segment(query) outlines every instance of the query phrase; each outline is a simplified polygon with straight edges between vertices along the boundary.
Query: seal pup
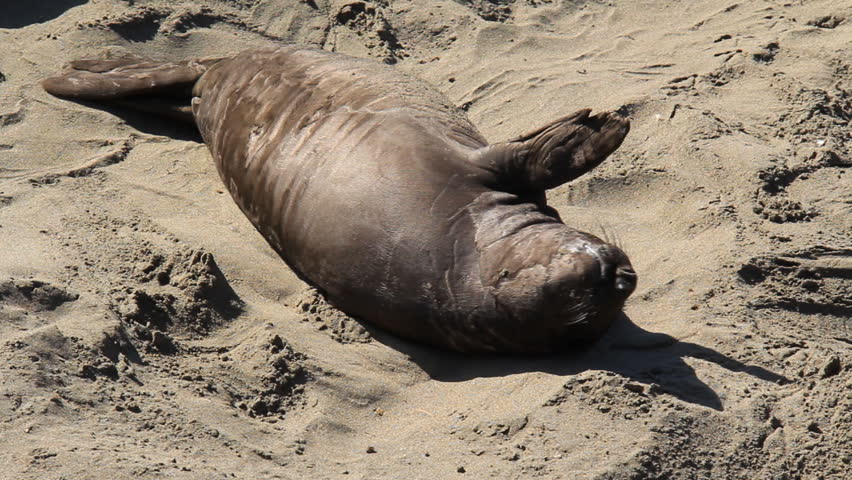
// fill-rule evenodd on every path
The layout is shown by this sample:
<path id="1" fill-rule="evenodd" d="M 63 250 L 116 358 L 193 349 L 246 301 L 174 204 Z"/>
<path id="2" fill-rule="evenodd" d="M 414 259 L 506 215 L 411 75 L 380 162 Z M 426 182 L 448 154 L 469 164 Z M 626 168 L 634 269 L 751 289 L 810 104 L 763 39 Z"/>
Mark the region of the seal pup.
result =
<path id="1" fill-rule="evenodd" d="M 550 352 L 593 341 L 608 328 L 635 287 L 637 278 L 625 253 L 616 246 L 565 225 L 555 210 L 547 206 L 544 191 L 572 180 L 594 168 L 619 146 L 629 130 L 629 122 L 615 113 L 581 110 L 507 142 L 489 144 L 461 111 L 425 83 L 378 62 L 297 46 L 248 51 L 230 57 L 164 63 L 138 57 L 73 61 L 59 76 L 44 80 L 43 87 L 56 97 L 112 103 L 194 122 L 212 154 L 220 176 L 238 205 L 267 241 L 300 278 L 319 289 L 334 307 L 407 339 L 464 352 Z"/>

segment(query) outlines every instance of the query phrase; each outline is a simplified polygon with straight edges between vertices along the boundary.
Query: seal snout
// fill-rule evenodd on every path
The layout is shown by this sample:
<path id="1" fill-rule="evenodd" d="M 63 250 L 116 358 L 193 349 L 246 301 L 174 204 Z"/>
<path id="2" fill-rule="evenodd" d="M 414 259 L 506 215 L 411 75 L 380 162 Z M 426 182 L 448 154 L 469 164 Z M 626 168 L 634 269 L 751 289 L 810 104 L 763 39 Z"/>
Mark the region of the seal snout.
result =
<path id="1" fill-rule="evenodd" d="M 615 290 L 625 297 L 625 298 L 632 294 L 636 287 L 637 281 L 637 275 L 631 266 L 622 266 L 617 269 L 615 273 L 614 286 Z"/>
<path id="2" fill-rule="evenodd" d="M 636 287 L 638 277 L 627 257 L 621 250 L 614 246 L 605 244 L 595 250 L 596 258 L 600 265 L 601 271 L 599 283 L 602 288 L 601 293 L 606 292 L 614 292 L 621 300 L 625 300 L 632 294 Z"/>

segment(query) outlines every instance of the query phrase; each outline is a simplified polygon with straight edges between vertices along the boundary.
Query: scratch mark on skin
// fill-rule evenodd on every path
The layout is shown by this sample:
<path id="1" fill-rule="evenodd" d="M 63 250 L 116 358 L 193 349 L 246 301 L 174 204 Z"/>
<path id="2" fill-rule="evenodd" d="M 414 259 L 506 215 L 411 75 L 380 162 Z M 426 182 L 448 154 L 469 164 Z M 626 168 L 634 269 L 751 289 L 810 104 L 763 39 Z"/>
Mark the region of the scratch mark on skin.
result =
<path id="1" fill-rule="evenodd" d="M 450 188 L 455 186 L 455 182 L 458 177 L 458 174 L 452 174 L 447 180 L 444 186 L 441 190 L 435 197 L 430 206 L 429 213 L 430 215 L 434 216 L 436 212 L 435 213 L 436 206 L 440 204 L 442 197 L 448 192 Z M 467 208 L 465 207 L 463 210 Z"/>

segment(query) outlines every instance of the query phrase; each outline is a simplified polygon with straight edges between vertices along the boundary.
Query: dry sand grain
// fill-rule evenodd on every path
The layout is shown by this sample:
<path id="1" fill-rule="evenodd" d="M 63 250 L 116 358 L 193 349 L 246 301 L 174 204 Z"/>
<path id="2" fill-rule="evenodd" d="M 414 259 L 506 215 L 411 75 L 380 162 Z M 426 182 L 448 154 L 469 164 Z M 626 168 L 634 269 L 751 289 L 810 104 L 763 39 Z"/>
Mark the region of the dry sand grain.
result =
<path id="1" fill-rule="evenodd" d="M 0 421 L 0 479 L 243 478 L 848 479 L 852 470 L 852 93 L 852 6 L 847 0 L 783 1 L 377 0 L 33 0 L 0 6 Z M 411 345 L 364 327 L 326 305 L 285 267 L 224 192 L 206 148 L 187 130 L 166 121 L 100 110 L 50 97 L 38 85 L 67 61 L 112 49 L 165 59 L 222 55 L 286 40 L 384 60 L 435 85 L 464 110 L 490 139 L 503 140 L 582 107 L 619 110 L 632 118 L 633 130 L 621 149 L 596 171 L 548 195 L 567 222 L 616 239 L 628 251 L 641 279 L 621 324 L 588 351 L 552 357 L 468 357 Z"/>

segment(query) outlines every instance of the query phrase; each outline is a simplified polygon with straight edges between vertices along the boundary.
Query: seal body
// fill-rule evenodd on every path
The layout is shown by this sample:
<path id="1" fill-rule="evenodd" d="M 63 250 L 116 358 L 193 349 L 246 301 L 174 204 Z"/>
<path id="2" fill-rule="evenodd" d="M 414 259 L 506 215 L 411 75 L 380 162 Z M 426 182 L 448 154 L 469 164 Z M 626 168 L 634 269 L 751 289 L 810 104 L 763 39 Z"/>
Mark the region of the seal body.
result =
<path id="1" fill-rule="evenodd" d="M 490 145 L 464 115 L 428 86 L 385 65 L 308 48 L 289 46 L 278 49 L 249 51 L 228 58 L 178 64 L 159 63 L 158 71 L 178 71 L 180 79 L 111 95 L 127 104 L 170 86 L 192 86 L 191 114 L 216 163 L 219 174 L 240 208 L 290 267 L 342 311 L 410 339 L 460 351 L 549 352 L 594 339 L 608 327 L 635 286 L 636 278 L 625 254 L 615 246 L 566 226 L 544 200 L 544 191 L 592 169 L 621 143 L 629 124 L 612 112 L 593 116 L 586 109 L 508 143 Z M 70 78 L 103 80 L 103 75 L 138 79 L 146 68 L 138 61 L 116 67 L 80 68 L 44 83 L 49 92 L 74 97 L 56 86 Z"/>

